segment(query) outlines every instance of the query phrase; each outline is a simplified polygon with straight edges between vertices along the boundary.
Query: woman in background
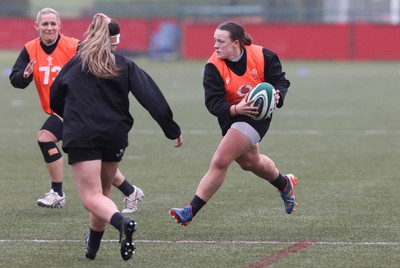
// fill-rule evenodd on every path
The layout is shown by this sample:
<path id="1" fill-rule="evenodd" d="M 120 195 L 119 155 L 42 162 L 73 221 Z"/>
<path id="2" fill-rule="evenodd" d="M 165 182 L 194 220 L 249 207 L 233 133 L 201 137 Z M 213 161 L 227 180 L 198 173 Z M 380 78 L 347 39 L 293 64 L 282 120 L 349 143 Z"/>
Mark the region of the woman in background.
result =
<path id="1" fill-rule="evenodd" d="M 65 194 L 63 191 L 63 174 L 64 166 L 63 157 L 56 143 L 62 140 L 63 123 L 61 117 L 54 113 L 50 107 L 50 88 L 56 76 L 67 61 L 75 55 L 77 51 L 79 41 L 74 38 L 66 36 L 60 33 L 61 26 L 61 22 L 59 14 L 56 10 L 47 7 L 40 10 L 37 14 L 35 24 L 35 29 L 38 33 L 39 37 L 27 42 L 17 59 L 12 69 L 10 76 L 11 84 L 16 88 L 24 89 L 34 80 L 42 108 L 45 113 L 49 115 L 37 135 L 38 144 L 41 150 L 51 183 L 50 191 L 44 197 L 37 200 L 37 205 L 47 208 L 63 208 L 66 201 Z M 134 213 L 138 208 L 138 204 L 144 196 L 143 192 L 139 187 L 132 185 L 127 181 L 122 173 L 118 170 L 113 183 L 125 196 L 123 213 Z"/>

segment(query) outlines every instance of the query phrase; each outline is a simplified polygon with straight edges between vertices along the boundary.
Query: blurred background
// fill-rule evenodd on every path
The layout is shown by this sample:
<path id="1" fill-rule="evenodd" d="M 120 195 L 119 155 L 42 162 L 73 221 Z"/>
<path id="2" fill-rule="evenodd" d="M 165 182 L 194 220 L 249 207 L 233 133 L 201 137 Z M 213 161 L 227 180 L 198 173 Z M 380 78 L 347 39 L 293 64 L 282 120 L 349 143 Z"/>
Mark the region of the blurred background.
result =
<path id="1" fill-rule="evenodd" d="M 217 25 L 223 21 L 234 20 L 242 24 L 254 39 L 254 43 L 267 47 L 276 52 L 281 58 L 289 60 L 400 60 L 400 0 L 201 0 L 79 0 L 57 1 L 27 0 L 0 0 L 0 36 L 3 41 L 0 45 L 0 49 L 21 49 L 24 43 L 37 35 L 33 27 L 33 21 L 37 12 L 44 7 L 49 6 L 59 11 L 63 24 L 62 33 L 81 39 L 93 14 L 102 12 L 118 20 L 122 29 L 122 41 L 119 49 L 128 53 L 144 55 L 160 60 L 177 59 L 207 59 L 213 50 L 213 33 Z"/>

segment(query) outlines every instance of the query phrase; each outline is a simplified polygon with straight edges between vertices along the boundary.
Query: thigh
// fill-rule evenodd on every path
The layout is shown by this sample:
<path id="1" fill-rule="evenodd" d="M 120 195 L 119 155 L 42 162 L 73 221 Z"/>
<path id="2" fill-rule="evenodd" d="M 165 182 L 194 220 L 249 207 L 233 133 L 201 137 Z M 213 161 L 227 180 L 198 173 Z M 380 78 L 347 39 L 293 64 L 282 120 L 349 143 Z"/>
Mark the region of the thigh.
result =
<path id="1" fill-rule="evenodd" d="M 252 146 L 247 137 L 243 133 L 236 129 L 232 128 L 227 131 L 227 132 L 221 141 L 213 157 L 218 159 L 224 162 L 229 162 L 229 163 L 233 161 L 240 156 L 248 151 Z"/>
<path id="2" fill-rule="evenodd" d="M 246 122 L 236 122 L 232 124 L 231 128 L 237 129 L 238 130 L 244 134 L 248 139 L 251 144 L 253 145 L 257 144 L 260 140 L 261 139 L 260 135 L 255 128 L 248 123 Z"/>
<path id="3" fill-rule="evenodd" d="M 251 146 L 251 148 L 247 151 L 241 155 L 236 159 L 236 162 L 241 166 L 247 166 L 252 164 L 250 163 L 256 163 L 258 162 L 260 157 L 259 149 L 259 145 L 258 143 L 255 145 Z"/>
<path id="4" fill-rule="evenodd" d="M 72 172 L 75 184 L 79 194 L 83 202 L 88 198 L 92 196 L 97 193 L 102 193 L 101 172 L 101 160 L 91 160 L 85 161 L 77 162 L 71 165 L 72 169 Z"/>
<path id="5" fill-rule="evenodd" d="M 119 165 L 119 162 L 102 162 L 101 167 L 101 179 L 103 194 L 107 196 L 110 196 L 111 187 Z"/>

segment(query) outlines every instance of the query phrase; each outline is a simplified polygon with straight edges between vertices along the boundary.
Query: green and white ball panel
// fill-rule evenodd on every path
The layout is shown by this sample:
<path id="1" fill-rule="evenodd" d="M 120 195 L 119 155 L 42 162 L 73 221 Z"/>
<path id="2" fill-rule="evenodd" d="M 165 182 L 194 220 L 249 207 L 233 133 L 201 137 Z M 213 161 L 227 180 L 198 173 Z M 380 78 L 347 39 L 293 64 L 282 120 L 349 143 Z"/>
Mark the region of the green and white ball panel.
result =
<path id="1" fill-rule="evenodd" d="M 274 110 L 275 106 L 275 91 L 274 87 L 270 84 L 266 82 L 261 82 L 263 83 L 260 83 L 249 92 L 248 100 L 255 100 L 252 104 L 253 107 L 258 107 L 258 109 L 259 115 L 254 119 L 257 120 L 264 120 L 271 116 Z"/>

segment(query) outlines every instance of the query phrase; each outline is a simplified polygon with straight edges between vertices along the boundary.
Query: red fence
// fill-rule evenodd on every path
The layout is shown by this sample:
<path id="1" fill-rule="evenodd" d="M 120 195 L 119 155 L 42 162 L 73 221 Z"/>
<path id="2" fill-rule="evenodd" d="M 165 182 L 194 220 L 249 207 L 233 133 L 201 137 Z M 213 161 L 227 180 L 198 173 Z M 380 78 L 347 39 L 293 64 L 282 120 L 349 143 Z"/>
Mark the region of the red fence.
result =
<path id="1" fill-rule="evenodd" d="M 340 24 L 338 25 L 326 24 L 249 24 L 244 26 L 246 31 L 252 36 L 254 43 L 268 48 L 274 51 L 283 59 L 300 60 L 400 60 L 400 26 L 384 25 L 358 24 Z M 217 24 L 193 24 L 187 23 L 182 26 L 183 39 L 182 56 L 187 59 L 208 58 L 213 50 L 213 34 Z"/>
<path id="2" fill-rule="evenodd" d="M 386 25 L 360 24 L 274 24 L 259 23 L 255 24 L 243 24 L 247 32 L 253 37 L 254 43 L 264 46 L 276 52 L 282 59 L 295 60 L 400 60 L 400 26 Z M 213 51 L 213 33 L 218 23 L 193 23 L 184 21 L 179 23 L 181 40 L 180 51 L 183 59 L 207 59 Z M 148 53 L 151 39 L 162 22 L 169 21 L 178 22 L 173 19 L 118 19 L 121 29 L 121 40 L 120 49 L 137 53 Z M 36 36 L 33 21 L 29 19 L 0 19 L 1 30 L 0 35 L 1 40 L 0 49 L 22 49 L 24 43 Z M 61 33 L 81 39 L 89 24 L 90 20 L 82 19 L 64 19 Z"/>
<path id="3" fill-rule="evenodd" d="M 140 53 L 146 53 L 148 49 L 151 36 L 152 33 L 156 32 L 160 23 L 171 20 L 125 19 L 118 19 L 121 29 L 121 43 L 119 46 L 120 49 Z M 22 49 L 25 42 L 37 37 L 37 33 L 35 29 L 33 20 L 16 18 L 14 19 L 10 19 L 0 18 L 0 25 L 1 29 L 0 34 L 0 40 L 3 40 L 0 44 L 0 49 Z M 64 19 L 62 21 L 61 32 L 66 35 L 80 39 L 86 31 L 91 21 L 90 19 Z"/>

